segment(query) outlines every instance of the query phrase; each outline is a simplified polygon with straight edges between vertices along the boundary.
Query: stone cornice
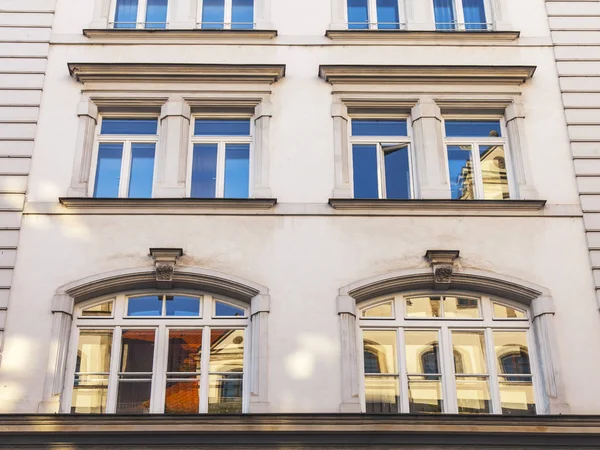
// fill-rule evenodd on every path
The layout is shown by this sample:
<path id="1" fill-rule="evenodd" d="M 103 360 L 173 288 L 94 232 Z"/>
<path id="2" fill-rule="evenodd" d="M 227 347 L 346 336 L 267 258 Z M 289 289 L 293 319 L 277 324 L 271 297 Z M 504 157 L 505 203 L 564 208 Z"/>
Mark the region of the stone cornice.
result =
<path id="1" fill-rule="evenodd" d="M 436 66 L 414 65 L 391 66 L 385 65 L 321 65 L 319 69 L 319 76 L 331 84 L 392 84 L 423 83 L 488 84 L 520 85 L 532 77 L 535 71 L 536 66 L 452 66 L 444 65 Z"/>
<path id="2" fill-rule="evenodd" d="M 329 205 L 338 210 L 447 210 L 497 211 L 537 211 L 543 209 L 546 203 L 546 200 L 464 200 L 434 199 L 399 200 L 377 199 L 337 199 L 333 198 L 329 200 Z"/>
<path id="3" fill-rule="evenodd" d="M 267 210 L 273 208 L 277 203 L 277 199 L 228 199 L 172 198 L 133 199 L 127 198 L 100 198 L 78 197 L 63 197 L 58 199 L 62 205 L 68 208 L 92 210 L 102 210 L 106 209 L 127 211 L 141 209 L 172 210 L 176 209 L 197 210 L 229 209 L 240 210 Z"/>
<path id="4" fill-rule="evenodd" d="M 197 29 L 167 29 L 163 30 L 151 29 L 84 29 L 83 34 L 90 39 L 108 41 L 118 43 L 128 43 L 142 41 L 155 43 L 159 42 L 187 41 L 191 41 L 195 42 L 200 41 L 267 41 L 273 39 L 277 36 L 277 30 L 219 30 Z"/>
<path id="5" fill-rule="evenodd" d="M 151 82 L 170 83 L 193 82 L 207 82 L 262 83 L 271 84 L 285 76 L 285 65 L 222 64 L 174 64 L 152 63 L 69 63 L 68 66 L 71 76 L 81 83 L 94 82 Z"/>
<path id="6" fill-rule="evenodd" d="M 443 31 L 439 30 L 433 31 L 411 30 L 326 30 L 326 36 L 332 40 L 337 41 L 362 41 L 403 42 L 407 41 L 426 42 L 437 42 L 448 45 L 453 44 L 462 44 L 466 42 L 511 42 L 516 40 L 520 36 L 520 32 L 516 31 Z"/>

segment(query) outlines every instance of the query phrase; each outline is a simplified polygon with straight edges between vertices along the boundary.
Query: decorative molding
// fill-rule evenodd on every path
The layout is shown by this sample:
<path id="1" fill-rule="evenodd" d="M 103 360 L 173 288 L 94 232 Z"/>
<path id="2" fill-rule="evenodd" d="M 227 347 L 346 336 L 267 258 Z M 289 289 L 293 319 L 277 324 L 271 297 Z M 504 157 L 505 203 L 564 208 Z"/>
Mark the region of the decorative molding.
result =
<path id="1" fill-rule="evenodd" d="M 319 68 L 319 76 L 329 83 L 336 84 L 402 84 L 415 83 L 424 84 L 428 83 L 487 84 L 521 85 L 533 76 L 537 66 L 454 66 L 442 65 L 436 66 L 412 65 L 322 65 Z"/>
<path id="2" fill-rule="evenodd" d="M 68 63 L 70 75 L 76 80 L 83 83 L 94 82 L 118 82 L 180 83 L 185 82 L 260 83 L 273 84 L 285 75 L 285 65 L 230 64 L 179 64 L 157 63 Z"/>
<path id="3" fill-rule="evenodd" d="M 156 274 L 156 287 L 159 289 L 171 289 L 173 282 L 173 276 L 176 263 L 179 257 L 183 256 L 183 250 L 180 248 L 173 249 L 165 248 L 150 248 L 150 256 L 154 259 Z"/>
<path id="4" fill-rule="evenodd" d="M 371 41 L 393 42 L 416 41 L 416 45 L 426 42 L 433 42 L 443 45 L 450 45 L 463 44 L 467 42 L 489 42 L 493 43 L 502 42 L 512 42 L 519 38 L 520 31 L 462 31 L 450 30 L 446 31 L 438 30 L 433 31 L 413 30 L 380 30 L 376 29 L 362 30 L 347 29 L 343 30 L 327 30 L 325 35 L 332 40 L 337 41 Z"/>
<path id="5" fill-rule="evenodd" d="M 361 199 L 333 198 L 329 200 L 329 205 L 337 210 L 410 210 L 416 209 L 423 210 L 465 210 L 488 211 L 538 211 L 543 209 L 546 204 L 546 200 L 466 200 L 444 199 L 424 199 L 402 200 L 378 199 Z"/>
<path id="6" fill-rule="evenodd" d="M 452 276 L 456 262 L 459 257 L 460 252 L 456 250 L 426 250 L 425 259 L 430 263 L 433 273 L 434 290 L 445 290 L 449 288 L 452 282 Z"/>
<path id="7" fill-rule="evenodd" d="M 158 40 L 172 43 L 174 41 L 209 41 L 213 42 L 217 41 L 266 41 L 274 39 L 277 35 L 277 30 L 220 30 L 198 29 L 116 29 L 105 28 L 103 29 L 84 29 L 82 34 L 91 39 L 100 39 L 118 44 L 136 42 L 134 43 L 142 42 L 156 44 Z"/>
<path id="8" fill-rule="evenodd" d="M 273 208 L 277 203 L 277 199 L 232 199 L 212 198 L 208 199 L 192 198 L 159 198 L 143 199 L 121 198 L 101 198 L 79 197 L 62 197 L 58 199 L 62 205 L 67 208 L 100 210 L 107 209 L 121 209 L 125 211 L 140 209 L 155 209 L 159 210 L 183 208 L 187 210 L 227 209 L 252 210 L 267 210 Z"/>

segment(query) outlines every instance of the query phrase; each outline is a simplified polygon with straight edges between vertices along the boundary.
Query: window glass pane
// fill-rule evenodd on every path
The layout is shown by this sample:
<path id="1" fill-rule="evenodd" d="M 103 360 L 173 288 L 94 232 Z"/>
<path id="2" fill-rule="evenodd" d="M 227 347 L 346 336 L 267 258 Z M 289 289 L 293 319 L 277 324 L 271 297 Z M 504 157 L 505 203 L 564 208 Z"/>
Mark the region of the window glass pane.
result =
<path id="1" fill-rule="evenodd" d="M 215 301 L 215 317 L 245 317 L 245 310 L 230 304 L 219 301 Z"/>
<path id="2" fill-rule="evenodd" d="M 146 21 L 145 27 L 147 28 L 162 29 L 166 28 L 167 16 L 168 0 L 148 0 L 147 4 Z"/>
<path id="3" fill-rule="evenodd" d="M 155 330 L 123 330 L 122 334 L 121 351 L 121 362 L 120 371 L 134 373 L 151 373 L 153 369 L 153 363 L 155 334 Z"/>
<path id="4" fill-rule="evenodd" d="M 114 28 L 136 28 L 138 5 L 138 0 L 117 0 L 115 13 Z"/>
<path id="5" fill-rule="evenodd" d="M 480 318 L 481 316 L 479 308 L 479 300 L 477 299 L 460 297 L 444 297 L 444 317 L 449 318 Z"/>
<path id="6" fill-rule="evenodd" d="M 531 415 L 536 414 L 533 385 L 531 377 L 515 378 L 517 377 L 499 377 L 500 396 L 502 408 L 502 413 L 506 415 Z"/>
<path id="7" fill-rule="evenodd" d="M 165 396 L 165 414 L 198 414 L 200 401 L 200 386 L 199 377 L 191 377 L 187 380 L 167 381 Z"/>
<path id="8" fill-rule="evenodd" d="M 391 199 L 410 199 L 411 197 L 408 145 L 394 146 L 389 146 L 383 145 L 385 164 L 386 194 L 386 198 Z"/>
<path id="9" fill-rule="evenodd" d="M 515 308 L 497 303 L 493 303 L 493 315 L 495 319 L 526 319 L 527 317 L 526 313 Z"/>
<path id="10" fill-rule="evenodd" d="M 120 119 L 102 118 L 101 135 L 156 135 L 158 123 L 157 119 Z"/>
<path id="11" fill-rule="evenodd" d="M 76 367 L 75 372 L 80 373 L 108 373 L 110 369 L 110 359 L 112 344 L 112 330 L 81 330 L 79 340 Z"/>
<path id="12" fill-rule="evenodd" d="M 132 146 L 132 155 L 131 168 L 128 198 L 151 198 L 152 194 L 154 167 L 155 144 L 146 144 L 134 143 Z"/>
<path id="13" fill-rule="evenodd" d="M 503 146 L 479 146 L 484 193 L 485 200 L 501 200 L 510 198 L 507 175 L 505 155 Z"/>
<path id="14" fill-rule="evenodd" d="M 203 329 L 194 329 L 192 330 L 169 330 L 169 346 L 167 370 L 168 373 L 175 372 L 200 372 L 201 366 L 201 354 Z"/>
<path id="15" fill-rule="evenodd" d="M 455 372 L 458 374 L 487 374 L 487 368 L 485 352 L 485 337 L 483 331 L 452 331 L 452 337 L 455 366 Z"/>
<path id="16" fill-rule="evenodd" d="M 208 413 L 213 414 L 240 414 L 242 411 L 242 394 L 243 378 L 242 373 L 234 373 L 232 374 L 211 374 L 209 377 L 209 386 Z"/>
<path id="17" fill-rule="evenodd" d="M 237 372 L 243 372 L 244 343 L 244 330 L 218 330 L 212 329 L 211 335 L 210 372 L 218 372 L 222 373 Z"/>
<path id="18" fill-rule="evenodd" d="M 128 299 L 128 309 L 127 316 L 148 316 L 153 317 L 162 315 L 162 310 L 163 296 L 152 296 L 132 297 Z"/>
<path id="19" fill-rule="evenodd" d="M 348 29 L 369 29 L 368 6 L 368 0 L 347 0 L 348 22 Z"/>
<path id="20" fill-rule="evenodd" d="M 439 413 L 443 412 L 443 397 L 442 392 L 441 377 L 429 376 L 425 377 L 421 376 L 408 376 L 409 398 L 409 409 L 410 413 Z"/>
<path id="21" fill-rule="evenodd" d="M 352 136 L 407 136 L 407 124 L 406 120 L 360 120 L 354 119 L 351 124 L 352 126 Z"/>
<path id="22" fill-rule="evenodd" d="M 377 0 L 377 17 L 378 29 L 400 29 L 400 24 L 398 6 L 398 0 Z"/>
<path id="23" fill-rule="evenodd" d="M 531 374 L 531 370 L 527 342 L 527 336 L 525 331 L 495 331 L 493 334 L 497 365 L 499 374 L 513 374 L 526 375 Z"/>
<path id="24" fill-rule="evenodd" d="M 81 317 L 111 317 L 113 308 L 113 301 L 108 301 L 110 302 L 106 302 L 87 308 L 81 312 Z"/>
<path id="25" fill-rule="evenodd" d="M 200 299 L 196 297 L 180 296 L 166 296 L 166 316 L 191 317 L 196 317 L 200 316 Z"/>
<path id="26" fill-rule="evenodd" d="M 456 146 L 452 145 L 447 147 L 448 157 L 449 173 L 452 199 L 469 200 L 475 198 L 474 190 L 473 169 L 471 158 L 471 146 L 467 145 L 463 146 Z"/>
<path id="27" fill-rule="evenodd" d="M 363 333 L 364 355 L 364 372 L 367 374 L 398 374 L 396 343 L 396 331 L 383 331 L 365 330 Z"/>
<path id="28" fill-rule="evenodd" d="M 354 191 L 354 198 L 376 199 L 379 198 L 378 178 L 377 167 L 377 145 L 353 145 L 353 169 Z"/>
<path id="29" fill-rule="evenodd" d="M 254 0 L 233 0 L 232 5 L 232 29 L 254 29 Z"/>
<path id="30" fill-rule="evenodd" d="M 365 376 L 365 390 L 366 412 L 369 414 L 392 414 L 398 412 L 399 396 L 398 377 L 392 376 Z"/>
<path id="31" fill-rule="evenodd" d="M 362 312 L 362 318 L 394 318 L 393 303 L 394 302 L 391 301 L 383 303 L 364 309 Z"/>
<path id="32" fill-rule="evenodd" d="M 225 167 L 225 183 L 224 198 L 249 198 L 249 156 L 250 148 L 249 144 L 226 144 Z"/>
<path id="33" fill-rule="evenodd" d="M 457 377 L 456 384 L 457 392 L 458 410 L 460 414 L 467 413 L 475 414 L 484 413 L 490 413 L 491 406 L 488 379 L 485 377 Z"/>
<path id="34" fill-rule="evenodd" d="M 406 318 L 418 318 L 441 317 L 441 297 L 416 297 L 412 298 L 406 299 Z"/>
<path id="35" fill-rule="evenodd" d="M 487 28 L 486 18 L 485 11 L 484 0 L 463 0 L 463 8 L 465 20 L 465 28 L 468 30 L 486 30 Z"/>
<path id="36" fill-rule="evenodd" d="M 457 120 L 446 120 L 445 123 L 446 137 L 501 137 L 502 135 L 500 121 Z"/>
<path id="37" fill-rule="evenodd" d="M 405 345 L 407 370 L 408 374 L 441 374 L 439 360 L 439 337 L 437 331 L 405 331 Z"/>
<path id="38" fill-rule="evenodd" d="M 441 30 L 451 30 L 455 28 L 454 6 L 453 3 L 454 0 L 434 0 L 434 11 L 435 15 L 436 29 Z"/>
<path id="39" fill-rule="evenodd" d="M 202 28 L 207 29 L 223 29 L 224 25 L 224 4 L 225 0 L 203 0 L 202 17 Z"/>
<path id="40" fill-rule="evenodd" d="M 192 175 L 191 198 L 215 198 L 216 194 L 216 173 L 218 144 L 194 144 L 194 149 L 192 167 Z"/>
<path id="41" fill-rule="evenodd" d="M 76 375 L 73 390 L 71 404 L 71 413 L 90 414 L 101 414 L 106 412 L 106 406 L 108 386 L 108 375 Z"/>
<path id="42" fill-rule="evenodd" d="M 151 381 L 142 380 L 130 381 L 120 380 L 118 386 L 116 413 L 119 414 L 148 414 L 150 408 L 151 386 Z"/>
<path id="43" fill-rule="evenodd" d="M 250 119 L 196 119 L 194 132 L 195 136 L 250 136 Z"/>
<path id="44" fill-rule="evenodd" d="M 119 189 L 121 170 L 123 144 L 99 144 L 97 167 L 96 170 L 94 190 L 94 197 L 101 198 L 117 198 L 119 193 Z"/>

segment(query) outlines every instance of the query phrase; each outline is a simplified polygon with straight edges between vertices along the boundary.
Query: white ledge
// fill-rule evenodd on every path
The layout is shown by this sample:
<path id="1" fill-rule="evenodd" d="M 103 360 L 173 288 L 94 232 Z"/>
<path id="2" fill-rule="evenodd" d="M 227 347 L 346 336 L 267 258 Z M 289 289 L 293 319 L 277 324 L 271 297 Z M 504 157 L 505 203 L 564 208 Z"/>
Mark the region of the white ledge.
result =
<path id="1" fill-rule="evenodd" d="M 273 208 L 277 203 L 277 199 L 210 199 L 188 198 L 153 198 L 149 199 L 109 198 L 94 198 L 64 197 L 59 199 L 60 203 L 67 208 L 101 210 L 105 209 L 118 210 L 158 209 L 163 210 L 183 209 L 190 210 L 213 210 L 218 209 L 253 210 L 267 210 Z"/>
<path id="2" fill-rule="evenodd" d="M 139 39 L 147 41 L 178 41 L 182 40 L 205 41 L 260 40 L 269 40 L 274 39 L 277 35 L 277 30 L 220 30 L 198 29 L 84 29 L 82 34 L 91 39 L 97 39 L 121 41 L 134 41 Z"/>
<path id="3" fill-rule="evenodd" d="M 411 30 L 358 30 L 350 29 L 348 30 L 326 30 L 326 36 L 332 40 L 355 41 L 416 41 L 429 42 L 433 41 L 442 43 L 453 42 L 470 42 L 474 41 L 479 42 L 485 41 L 498 42 L 509 42 L 514 41 L 520 36 L 520 32 L 516 31 L 479 31 L 437 30 L 433 31 Z"/>
<path id="4" fill-rule="evenodd" d="M 498 210 L 505 211 L 515 210 L 520 211 L 537 211 L 543 209 L 546 203 L 546 200 L 468 200 L 426 199 L 404 200 L 368 199 L 337 199 L 333 198 L 329 200 L 330 206 L 338 210 L 362 210 L 366 209 L 373 210 L 461 210 L 494 211 Z"/>

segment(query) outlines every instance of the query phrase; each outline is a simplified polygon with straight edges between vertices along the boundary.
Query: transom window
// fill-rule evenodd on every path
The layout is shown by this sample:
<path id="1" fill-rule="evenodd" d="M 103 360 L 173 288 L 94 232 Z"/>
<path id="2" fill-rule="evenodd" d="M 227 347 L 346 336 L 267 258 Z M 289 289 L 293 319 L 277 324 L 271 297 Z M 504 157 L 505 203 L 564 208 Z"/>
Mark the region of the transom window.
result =
<path id="1" fill-rule="evenodd" d="M 216 119 L 197 117 L 195 120 L 192 141 L 193 147 L 191 169 L 191 187 L 190 196 L 197 198 L 249 198 L 250 151 L 251 137 L 251 123 L 249 118 Z"/>
<path id="2" fill-rule="evenodd" d="M 373 199 L 408 199 L 413 197 L 413 182 L 411 172 L 411 162 L 410 139 L 406 119 L 351 119 L 351 134 L 353 170 L 354 198 Z"/>
<path id="3" fill-rule="evenodd" d="M 150 413 L 183 414 L 212 413 L 238 413 L 247 412 L 244 369 L 246 333 L 248 318 L 247 308 L 230 299 L 216 297 L 208 294 L 194 295 L 183 293 L 123 295 L 89 302 L 76 310 L 76 344 L 70 357 L 70 370 L 73 375 L 71 389 L 67 389 L 64 412 L 79 413 L 145 414 Z"/>
<path id="4" fill-rule="evenodd" d="M 166 28 L 167 24 L 168 0 L 113 0 L 112 6 L 113 10 L 112 17 L 114 17 L 112 24 L 113 28 L 138 28 L 161 29 Z"/>
<path id="5" fill-rule="evenodd" d="M 153 189 L 155 150 L 158 139 L 158 118 L 136 118 L 102 117 L 98 129 L 95 164 L 92 168 L 93 192 L 94 197 L 114 198 L 118 197 L 141 198 L 151 198 Z"/>
<path id="6" fill-rule="evenodd" d="M 363 402 L 366 413 L 483 413 L 528 415 L 536 413 L 536 377 L 532 362 L 528 312 L 518 306 L 486 296 L 478 297 L 454 293 L 445 295 L 416 294 L 387 296 L 370 301 L 359 310 L 359 323 L 362 330 L 364 378 Z"/>
<path id="7" fill-rule="evenodd" d="M 470 200 L 475 199 L 496 200 L 511 199 L 511 192 L 508 169 L 509 164 L 503 127 L 500 120 L 445 119 L 445 138 L 448 161 L 449 179 L 452 199 Z"/>
<path id="8" fill-rule="evenodd" d="M 400 29 L 402 25 L 400 21 L 400 7 L 399 0 L 347 0 L 347 20 L 349 29 Z"/>
<path id="9" fill-rule="evenodd" d="M 204 29 L 254 29 L 255 25 L 254 20 L 254 0 L 200 0 L 201 4 L 201 12 L 200 27 Z"/>
<path id="10" fill-rule="evenodd" d="M 489 20 L 490 15 L 489 10 L 489 0 L 433 0 L 436 29 L 441 30 L 487 30 L 493 28 Z"/>

